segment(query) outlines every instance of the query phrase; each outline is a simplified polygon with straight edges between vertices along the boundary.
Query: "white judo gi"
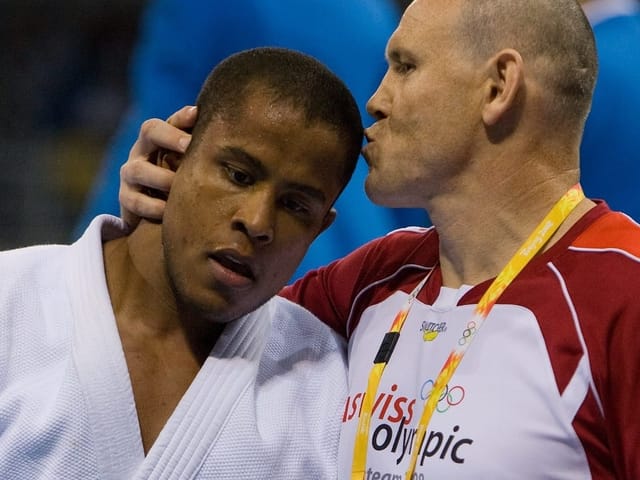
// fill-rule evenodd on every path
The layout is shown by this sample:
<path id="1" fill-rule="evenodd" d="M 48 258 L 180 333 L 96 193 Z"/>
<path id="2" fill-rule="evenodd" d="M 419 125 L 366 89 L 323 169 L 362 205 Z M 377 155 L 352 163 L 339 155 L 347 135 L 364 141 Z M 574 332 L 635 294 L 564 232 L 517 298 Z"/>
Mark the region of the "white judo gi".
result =
<path id="1" fill-rule="evenodd" d="M 277 297 L 247 316 L 229 324 L 145 458 L 129 375 L 108 294 L 103 265 L 102 242 L 124 234 L 123 224 L 116 217 L 103 216 L 96 218 L 80 240 L 69 246 L 37 246 L 0 253 L 0 479 L 263 479 L 335 479 L 338 438 L 346 387 L 345 342 L 303 308 Z"/>

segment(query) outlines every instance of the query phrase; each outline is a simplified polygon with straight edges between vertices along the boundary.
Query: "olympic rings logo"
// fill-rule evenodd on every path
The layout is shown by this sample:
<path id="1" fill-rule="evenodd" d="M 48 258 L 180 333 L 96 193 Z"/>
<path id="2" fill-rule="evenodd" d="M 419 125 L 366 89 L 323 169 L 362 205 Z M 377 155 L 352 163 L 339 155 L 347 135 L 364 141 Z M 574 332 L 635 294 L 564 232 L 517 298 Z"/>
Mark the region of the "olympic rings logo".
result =
<path id="1" fill-rule="evenodd" d="M 439 398 L 435 409 L 440 413 L 444 413 L 452 407 L 459 405 L 463 400 L 465 396 L 465 391 L 463 387 L 458 385 L 451 387 L 447 384 Z M 428 380 L 423 383 L 420 393 L 420 396 L 423 401 L 427 400 L 433 391 L 434 381 L 432 380 Z"/>
<path id="2" fill-rule="evenodd" d="M 464 344 L 471 342 L 472 338 L 476 331 L 476 322 L 472 320 L 468 322 L 467 327 L 463 332 L 462 335 L 458 341 L 458 344 L 461 346 L 466 345 Z"/>

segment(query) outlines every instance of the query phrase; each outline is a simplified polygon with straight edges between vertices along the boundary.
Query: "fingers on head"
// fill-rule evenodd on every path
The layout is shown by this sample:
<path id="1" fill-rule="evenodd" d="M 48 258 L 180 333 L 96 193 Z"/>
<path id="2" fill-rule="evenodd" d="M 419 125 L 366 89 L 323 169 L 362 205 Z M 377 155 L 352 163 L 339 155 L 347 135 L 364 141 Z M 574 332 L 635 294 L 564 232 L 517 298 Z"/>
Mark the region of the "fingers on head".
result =
<path id="1" fill-rule="evenodd" d="M 119 194 L 119 199 L 121 207 L 121 215 L 129 225 L 136 224 L 136 219 L 140 217 L 151 219 L 161 219 L 165 205 L 165 200 L 148 196 L 140 192 L 136 192 L 129 190 L 121 190 Z"/>
<path id="2" fill-rule="evenodd" d="M 197 116 L 197 107 L 193 106 L 186 106 L 171 115 L 167 120 L 168 123 L 181 129 L 193 127 Z"/>

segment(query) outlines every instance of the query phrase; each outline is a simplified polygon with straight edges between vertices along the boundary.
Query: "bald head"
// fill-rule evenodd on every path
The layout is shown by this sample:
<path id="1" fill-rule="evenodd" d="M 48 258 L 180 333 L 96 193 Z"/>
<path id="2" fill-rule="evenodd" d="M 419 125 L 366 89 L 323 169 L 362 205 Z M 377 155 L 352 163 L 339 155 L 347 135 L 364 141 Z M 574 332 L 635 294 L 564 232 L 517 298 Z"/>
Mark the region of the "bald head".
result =
<path id="1" fill-rule="evenodd" d="M 543 85 L 548 103 L 547 109 L 561 124 L 576 125 L 581 129 L 589 110 L 597 73 L 597 58 L 593 33 L 578 0 L 457 0 L 460 6 L 459 38 L 461 47 L 477 60 L 483 62 L 502 49 L 509 48 L 515 49 L 521 54 L 529 73 L 533 74 Z"/>

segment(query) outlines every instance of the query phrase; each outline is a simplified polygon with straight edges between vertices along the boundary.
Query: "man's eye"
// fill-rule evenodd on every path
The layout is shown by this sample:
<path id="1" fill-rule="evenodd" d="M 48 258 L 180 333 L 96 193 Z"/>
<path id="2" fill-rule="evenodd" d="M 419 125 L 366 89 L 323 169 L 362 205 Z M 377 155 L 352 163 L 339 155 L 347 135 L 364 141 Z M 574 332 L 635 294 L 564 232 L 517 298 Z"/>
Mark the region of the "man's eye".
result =
<path id="1" fill-rule="evenodd" d="M 394 69 L 398 74 L 406 74 L 414 70 L 415 66 L 411 64 L 407 63 L 396 63 Z"/>
<path id="2" fill-rule="evenodd" d="M 251 175 L 241 170 L 229 165 L 225 165 L 225 170 L 230 180 L 234 183 L 247 186 L 253 184 L 253 179 Z"/>

